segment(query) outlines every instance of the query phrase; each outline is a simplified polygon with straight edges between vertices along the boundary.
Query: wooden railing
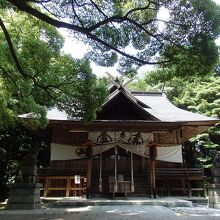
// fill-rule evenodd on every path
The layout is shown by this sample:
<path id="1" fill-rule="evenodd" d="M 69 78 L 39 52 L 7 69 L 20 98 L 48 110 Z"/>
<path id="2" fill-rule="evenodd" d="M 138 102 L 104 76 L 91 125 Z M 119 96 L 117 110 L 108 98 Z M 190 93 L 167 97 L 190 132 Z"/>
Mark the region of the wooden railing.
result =
<path id="1" fill-rule="evenodd" d="M 195 193 L 201 193 L 206 197 L 205 177 L 203 171 L 203 169 L 199 168 L 156 168 L 156 186 L 158 194 L 163 196 L 165 195 L 169 196 L 174 195 L 185 195 L 190 197 Z M 53 194 L 56 196 L 60 196 L 60 195 L 68 197 L 69 196 L 84 196 L 86 193 L 86 178 L 84 174 L 78 175 L 78 178 L 80 175 L 80 181 L 76 181 L 75 175 L 69 173 L 76 173 L 72 171 L 68 173 L 62 173 L 65 175 L 50 175 L 56 172 L 50 173 L 41 173 L 45 175 L 38 175 L 38 182 L 43 183 L 42 194 L 45 197 L 49 196 Z M 112 186 L 107 187 L 108 193 L 113 193 L 113 185 L 109 184 Z M 146 178 L 146 187 L 149 187 L 147 180 L 150 176 L 149 169 Z M 143 187 L 143 194 L 146 193 L 146 189 Z M 110 183 L 106 179 L 106 184 Z M 130 190 L 126 190 L 126 195 L 128 191 Z M 125 193 L 125 189 L 123 192 Z"/>
<path id="2" fill-rule="evenodd" d="M 84 196 L 86 193 L 86 177 L 82 176 L 38 176 L 38 182 L 43 184 L 43 189 L 42 187 L 43 192 L 43 196 L 46 197 L 52 192 L 55 191 L 53 192 L 63 193 L 65 197 L 74 196 Z"/>
<path id="3" fill-rule="evenodd" d="M 161 195 L 165 194 L 169 196 L 173 193 L 171 192 L 176 192 L 178 191 L 185 195 L 189 196 L 190 197 L 192 196 L 192 192 L 202 192 L 205 197 L 207 193 L 205 185 L 205 178 L 204 173 L 202 168 L 159 168 L 157 169 L 156 170 L 156 184 L 157 190 Z"/>

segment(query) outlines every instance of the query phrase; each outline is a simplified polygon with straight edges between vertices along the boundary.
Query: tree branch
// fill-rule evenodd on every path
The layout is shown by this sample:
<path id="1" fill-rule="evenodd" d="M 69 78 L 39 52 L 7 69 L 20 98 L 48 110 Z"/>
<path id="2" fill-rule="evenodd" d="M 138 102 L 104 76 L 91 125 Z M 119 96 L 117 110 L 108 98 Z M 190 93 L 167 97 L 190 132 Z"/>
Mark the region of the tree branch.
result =
<path id="1" fill-rule="evenodd" d="M 167 60 L 160 62 L 149 62 L 128 54 L 117 48 L 113 46 L 91 33 L 91 28 L 86 28 L 75 25 L 54 19 L 35 9 L 30 6 L 23 1 L 21 0 L 6 0 L 18 8 L 19 10 L 24 11 L 41 20 L 58 28 L 66 28 L 77 32 L 87 36 L 88 38 L 93 40 L 98 43 L 114 51 L 123 56 L 133 60 L 143 65 L 147 64 L 152 65 L 170 62 Z M 124 18 L 117 16 L 113 16 L 103 21 L 104 23 L 113 21 L 113 20 L 117 18 L 122 19 Z"/>
<path id="2" fill-rule="evenodd" d="M 9 2 L 13 5 L 17 7 L 19 10 L 24 11 L 33 16 L 41 20 L 58 28 L 65 28 L 73 30 L 79 32 L 83 34 L 87 33 L 86 32 L 85 28 L 79 26 L 64 22 L 60 21 L 57 20 L 52 18 L 45 14 L 33 8 L 24 2 L 25 1 L 19 0 L 6 0 Z"/>
<path id="3" fill-rule="evenodd" d="M 41 3 L 39 3 L 41 6 L 42 7 L 49 13 L 58 19 L 58 16 L 54 13 L 50 11 L 46 6 L 45 8 L 45 5 Z"/>
<path id="4" fill-rule="evenodd" d="M 144 10 L 149 9 L 149 7 L 151 3 L 150 0 L 147 5 L 145 7 L 141 7 L 135 8 L 129 11 L 125 14 L 125 17 L 127 17 L 131 14 L 137 11 L 141 11 Z"/>
<path id="5" fill-rule="evenodd" d="M 28 2 L 39 3 L 39 4 L 51 2 L 53 0 L 25 0 L 23 1 Z"/>
<path id="6" fill-rule="evenodd" d="M 56 89 L 60 87 L 65 84 L 51 85 L 49 85 L 45 86 L 37 82 L 37 79 L 33 76 L 26 74 L 23 70 L 20 64 L 18 59 L 10 36 L 1 18 L 0 19 L 0 26 L 2 29 L 6 39 L 7 43 L 9 47 L 10 52 L 12 56 L 16 66 L 18 70 L 24 79 L 31 79 L 35 86 L 36 86 L 44 90 L 51 98 L 55 99 L 55 97 L 51 95 L 49 91 L 47 91 L 53 89 L 57 88 Z M 8 74 L 7 75 L 7 71 L 2 67 L 0 67 L 0 68 L 5 76 L 9 78 L 15 86 L 16 87 L 19 92 L 20 90 L 17 85 L 13 78 Z"/>
<path id="7" fill-rule="evenodd" d="M 104 25 L 111 22 L 122 23 L 126 21 L 135 26 L 139 29 L 143 31 L 149 35 L 150 36 L 156 39 L 160 42 L 160 41 L 157 37 L 157 36 L 151 33 L 141 24 L 140 24 L 134 20 L 129 18 L 130 17 L 125 16 L 121 17 L 122 16 L 114 16 L 110 17 L 90 27 L 89 30 L 91 32 L 96 29 L 103 25 Z M 149 24 L 153 22 L 154 21 L 156 21 L 156 19 L 152 19 L 146 24 Z"/>
<path id="8" fill-rule="evenodd" d="M 112 22 L 121 23 L 125 21 L 126 21 L 127 17 L 123 16 L 124 17 L 120 16 L 113 16 L 111 17 L 107 17 L 107 18 L 103 20 L 88 28 L 88 31 L 91 32 L 100 27 L 104 25 Z"/>
<path id="9" fill-rule="evenodd" d="M 92 4 L 98 11 L 100 13 L 106 18 L 108 18 L 108 17 L 98 6 L 93 0 L 90 0 L 90 1 Z"/>
<path id="10" fill-rule="evenodd" d="M 135 61 L 140 64 L 145 65 L 152 65 L 168 63 L 171 61 L 167 60 L 166 60 L 158 62 L 153 62 L 145 61 L 143 60 L 128 54 L 116 48 L 104 41 L 94 35 L 93 35 L 89 33 L 86 35 L 91 39 L 107 47 L 108 48 L 113 50 L 119 54 L 130 59 Z"/>
<path id="11" fill-rule="evenodd" d="M 16 67 L 21 74 L 25 79 L 27 78 L 27 74 L 25 74 L 18 60 L 15 50 L 13 46 L 13 44 L 11 40 L 11 38 L 1 18 L 0 19 L 0 26 L 2 29 L 6 39 L 10 52 L 15 63 Z"/>
<path id="12" fill-rule="evenodd" d="M 71 4 L 73 12 L 75 16 L 81 25 L 83 28 L 84 26 L 84 24 L 83 23 L 76 12 L 74 5 L 74 1 L 72 0 L 71 0 Z"/>
<path id="13" fill-rule="evenodd" d="M 3 76 L 4 77 L 10 80 L 14 85 L 17 89 L 19 91 L 20 91 L 19 87 L 18 87 L 16 82 L 15 81 L 12 76 L 11 77 L 9 73 L 8 75 L 8 73 L 1 65 L 0 68 L 2 70 Z M 22 94 L 21 95 L 23 98 Z"/>

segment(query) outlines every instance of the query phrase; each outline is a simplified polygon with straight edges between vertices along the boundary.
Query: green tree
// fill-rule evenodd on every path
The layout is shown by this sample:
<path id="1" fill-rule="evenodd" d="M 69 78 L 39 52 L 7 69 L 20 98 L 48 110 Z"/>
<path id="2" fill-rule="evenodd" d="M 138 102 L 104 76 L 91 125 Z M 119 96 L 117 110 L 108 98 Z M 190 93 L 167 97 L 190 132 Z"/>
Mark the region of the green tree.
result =
<path id="1" fill-rule="evenodd" d="M 64 41 L 63 38 L 54 27 L 27 15 L 11 10 L 0 10 L 0 16 L 5 18 L 0 21 L 0 60 L 0 194 L 2 195 L 6 184 L 13 181 L 18 171 L 20 162 L 27 152 L 34 148 L 40 150 L 43 146 L 46 150 L 44 141 L 37 136 L 33 135 L 33 129 L 31 131 L 20 126 L 17 120 L 17 115 L 25 113 L 32 113 L 34 117 L 33 121 L 28 120 L 28 125 L 32 128 L 41 127 L 47 125 L 46 116 L 46 109 L 55 106 L 62 110 L 66 110 L 70 117 L 76 117 L 82 119 L 87 123 L 92 121 L 95 117 L 95 113 L 100 107 L 106 96 L 106 89 L 96 78 L 91 69 L 87 59 L 77 60 L 68 55 L 62 53 L 61 50 Z"/>
<path id="2" fill-rule="evenodd" d="M 191 1 L 183 0 L 125 0 L 121 1 L 117 0 L 86 0 L 76 1 L 64 0 L 60 1 L 56 0 L 1 0 L 0 4 L 2 8 L 6 8 L 17 9 L 58 28 L 67 28 L 73 36 L 81 39 L 91 47 L 88 57 L 100 65 L 107 66 L 111 66 L 119 60 L 120 66 L 120 70 L 124 73 L 135 72 L 139 66 L 147 64 L 151 65 L 158 64 L 162 66 L 175 68 L 177 73 L 183 75 L 187 73 L 200 74 L 205 74 L 212 71 L 218 59 L 217 50 L 214 40 L 219 36 L 220 20 L 220 7 L 210 0 L 195 0 Z M 162 10 L 167 10 L 169 17 L 167 20 L 159 19 L 158 15 Z"/>
<path id="3" fill-rule="evenodd" d="M 175 68 L 155 68 L 154 70 L 146 72 L 143 77 L 139 78 L 130 85 L 129 85 L 132 89 L 140 91 L 161 91 L 165 92 L 169 99 L 175 103 L 175 97 L 180 97 L 186 90 L 186 88 L 190 88 L 192 83 L 196 85 L 201 83 L 204 79 L 208 78 L 214 74 L 208 74 L 203 76 L 186 74 L 185 76 L 183 75 L 178 75 Z"/>
<path id="4" fill-rule="evenodd" d="M 204 79 L 199 83 L 197 82 L 195 83 L 185 84 L 185 90 L 180 96 L 175 98 L 175 103 L 179 106 L 183 108 L 186 108 L 191 111 L 195 112 L 212 117 L 219 118 L 220 116 L 220 77 L 208 77 Z"/>
<path id="5" fill-rule="evenodd" d="M 217 75 L 217 77 L 208 77 L 204 79 L 199 82 L 194 83 L 186 84 L 184 90 L 180 96 L 174 98 L 175 102 L 179 107 L 187 109 L 193 112 L 199 113 L 205 115 L 216 118 L 220 118 L 220 79 Z M 216 160 L 216 155 L 220 149 L 220 127 L 218 123 L 215 127 L 211 128 L 206 132 L 197 136 L 190 141 L 195 144 L 196 154 L 197 159 L 203 167 L 208 168 L 214 165 Z"/>
<path id="6" fill-rule="evenodd" d="M 200 77 L 190 76 L 192 77 L 178 77 L 173 75 L 173 69 L 164 68 L 166 69 L 157 69 L 148 73 L 146 73 L 143 79 L 139 79 L 134 83 L 130 86 L 133 90 L 152 91 L 162 91 L 166 93 L 171 101 L 176 105 L 181 108 L 192 112 L 199 113 L 207 116 L 216 118 L 220 118 L 220 78 L 216 72 L 213 74 L 208 76 Z M 185 154 L 187 166 L 201 166 L 201 165 L 205 168 L 209 168 L 213 166 L 217 161 L 216 155 L 220 150 L 220 127 L 218 123 L 215 127 L 209 129 L 208 131 L 193 138 L 187 143 L 184 144 L 185 148 L 184 149 L 190 151 Z"/>
<path id="7" fill-rule="evenodd" d="M 30 112 L 34 114 L 39 120 L 33 120 L 36 126 L 46 124 L 45 116 L 46 112 L 46 108 L 57 105 L 59 109 L 68 110 L 70 117 L 79 117 L 88 122 L 95 118 L 95 111 L 99 109 L 106 96 L 106 89 L 99 83 L 89 67 L 89 63 L 86 59 L 80 60 L 74 60 L 71 56 L 61 53 L 61 49 L 64 41 L 62 37 L 53 26 L 49 25 L 30 16 L 15 12 L 11 9 L 0 13 L 4 18 L 4 22 L 0 19 L 0 23 L 3 31 L 0 32 L 0 79 L 1 95 L 0 102 L 1 106 L 0 115 L 0 125 L 5 125 L 10 124 L 15 120 L 17 115 Z M 89 107 L 85 104 L 89 100 L 93 104 Z"/>

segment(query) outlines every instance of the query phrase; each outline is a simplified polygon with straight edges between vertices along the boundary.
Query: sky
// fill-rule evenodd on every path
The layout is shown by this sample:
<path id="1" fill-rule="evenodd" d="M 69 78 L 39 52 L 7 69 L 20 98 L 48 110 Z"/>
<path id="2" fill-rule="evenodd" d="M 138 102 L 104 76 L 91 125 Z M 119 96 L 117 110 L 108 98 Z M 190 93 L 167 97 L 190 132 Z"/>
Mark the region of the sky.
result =
<path id="1" fill-rule="evenodd" d="M 66 33 L 64 29 L 61 29 L 61 33 L 65 36 L 65 42 L 64 46 L 62 50 L 66 53 L 71 54 L 72 57 L 75 58 L 83 58 L 84 55 L 87 51 L 88 50 L 88 46 L 87 46 L 81 42 L 79 40 L 68 37 L 67 31 Z M 94 73 L 98 76 L 108 76 L 104 73 L 108 71 L 111 75 L 116 76 L 118 75 L 117 68 L 118 67 L 109 68 L 101 67 L 92 62 L 91 65 L 92 68 Z M 154 67 L 151 65 L 147 65 L 149 66 L 144 66 L 139 69 L 138 73 L 141 75 L 146 71 L 152 70 Z M 168 17 L 168 13 L 167 11 L 162 9 L 161 14 L 160 12 L 159 18 L 163 18 L 164 19 Z M 219 45 L 220 45 L 220 38 L 216 40 L 216 44 Z M 215 2 L 220 5 L 220 0 L 212 0 Z"/>

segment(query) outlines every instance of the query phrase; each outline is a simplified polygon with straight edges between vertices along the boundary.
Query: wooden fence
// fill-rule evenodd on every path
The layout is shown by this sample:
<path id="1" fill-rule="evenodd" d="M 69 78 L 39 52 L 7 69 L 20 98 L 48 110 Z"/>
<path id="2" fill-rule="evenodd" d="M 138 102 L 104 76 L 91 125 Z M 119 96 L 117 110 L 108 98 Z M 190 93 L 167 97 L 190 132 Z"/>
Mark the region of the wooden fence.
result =
<path id="1" fill-rule="evenodd" d="M 156 170 L 157 190 L 160 195 L 165 195 L 169 196 L 174 194 L 175 193 L 179 192 L 183 195 L 185 195 L 191 197 L 193 193 L 194 192 L 198 193 L 197 194 L 201 192 L 205 197 L 207 194 L 205 183 L 205 178 L 204 173 L 202 168 L 159 168 Z"/>
<path id="2" fill-rule="evenodd" d="M 156 168 L 156 183 L 157 193 L 161 196 L 168 196 L 183 195 L 191 197 L 192 195 L 197 196 L 197 195 L 202 196 L 207 194 L 205 183 L 205 177 L 203 171 L 203 169 L 199 168 Z M 84 174 L 70 175 L 70 173 L 78 173 L 73 171 L 69 172 L 65 171 L 63 176 L 61 175 L 62 171 L 56 172 L 56 169 L 50 169 L 46 172 L 38 172 L 44 175 L 38 175 L 38 182 L 43 183 L 42 194 L 44 197 L 51 196 L 67 196 L 65 197 L 74 196 L 84 196 L 86 193 L 86 186 L 87 180 L 85 174 Z M 137 179 L 139 182 L 136 181 L 134 185 L 135 189 L 134 193 L 138 192 L 146 195 L 146 188 L 150 190 L 149 180 L 150 176 L 149 169 L 145 177 Z M 105 187 L 104 193 L 110 193 L 109 189 Z M 92 187 L 97 188 L 98 180 L 97 176 L 96 186 L 94 183 Z M 105 175 L 110 175 L 106 172 L 103 176 L 103 182 L 105 178 Z M 109 181 L 105 180 L 108 182 L 102 183 L 109 185 Z M 137 189 L 139 185 L 141 185 L 141 189 Z M 54 175 L 55 173 L 59 173 L 59 175 Z M 136 176 L 133 177 L 136 179 Z"/>
<path id="3" fill-rule="evenodd" d="M 77 175 L 73 176 L 38 176 L 38 182 L 43 184 L 42 192 L 43 190 L 43 196 L 46 197 L 50 195 L 53 191 L 56 195 L 59 195 L 64 194 L 62 195 L 67 197 L 72 196 L 84 196 L 86 193 L 86 181 L 87 181 L 86 177 Z"/>

